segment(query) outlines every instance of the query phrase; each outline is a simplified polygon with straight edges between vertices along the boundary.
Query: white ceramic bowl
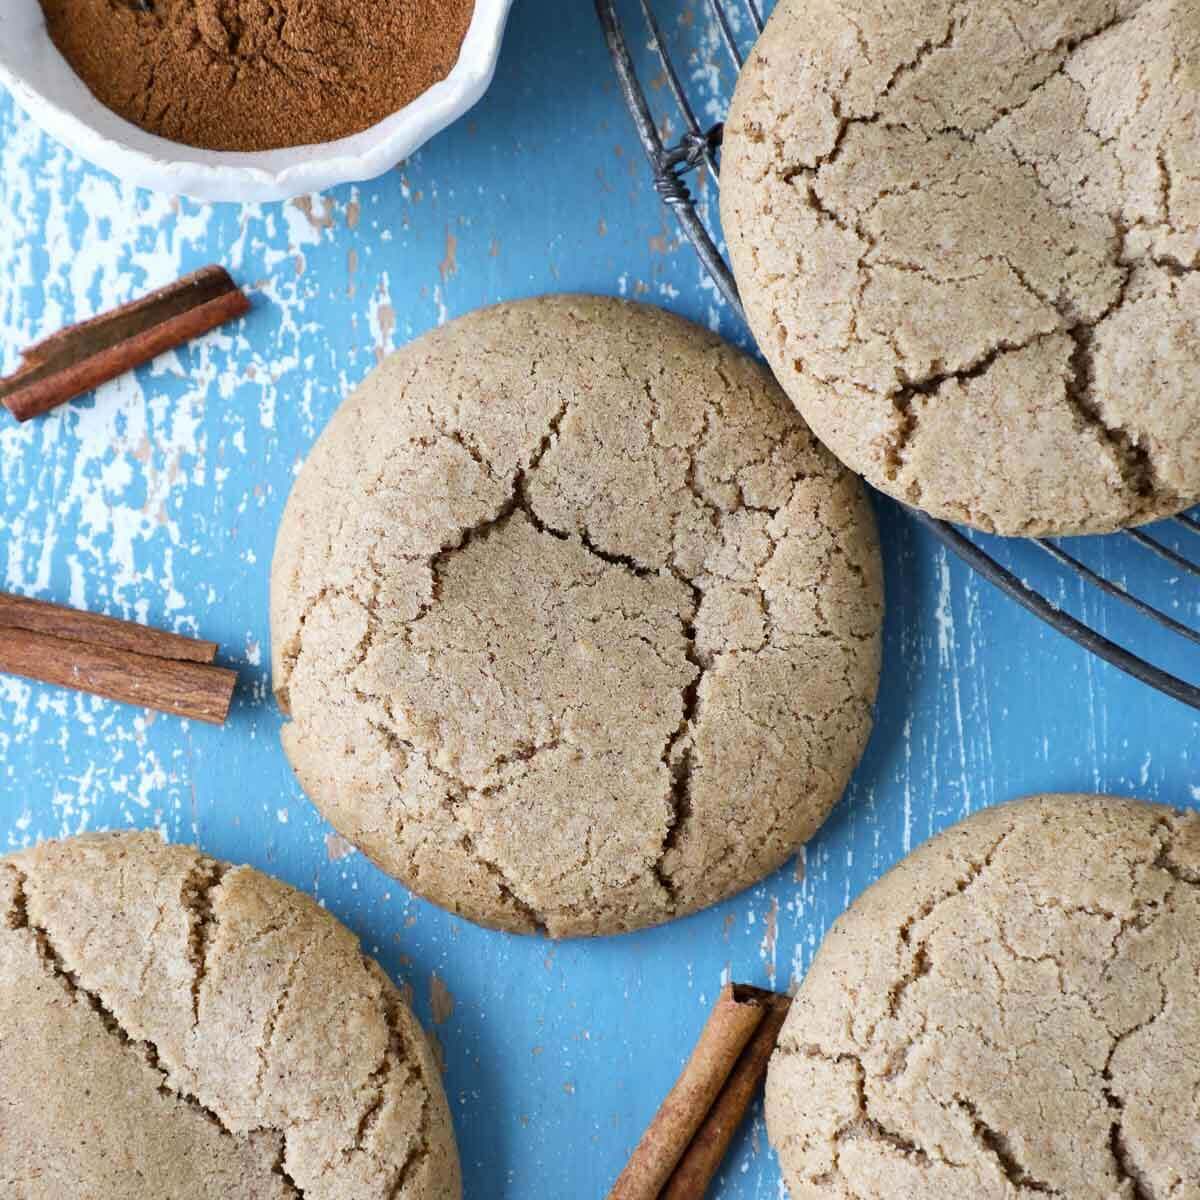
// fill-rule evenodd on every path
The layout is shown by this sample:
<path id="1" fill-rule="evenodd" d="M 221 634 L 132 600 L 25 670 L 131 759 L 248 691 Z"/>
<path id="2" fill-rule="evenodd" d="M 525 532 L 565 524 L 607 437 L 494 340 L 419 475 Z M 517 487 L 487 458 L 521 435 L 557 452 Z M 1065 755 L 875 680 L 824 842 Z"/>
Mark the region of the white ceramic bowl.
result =
<path id="1" fill-rule="evenodd" d="M 319 145 L 252 153 L 199 150 L 146 132 L 98 103 L 53 45 L 47 33 L 39 0 L 0 0 L 0 84 L 7 86 L 16 101 L 41 128 L 91 162 L 138 186 L 209 201 L 257 202 L 283 199 L 349 182 L 373 178 L 396 164 L 472 107 L 490 85 L 498 58 L 503 32 L 513 0 L 478 0 L 458 61 L 449 76 L 402 109 L 359 134 Z"/>

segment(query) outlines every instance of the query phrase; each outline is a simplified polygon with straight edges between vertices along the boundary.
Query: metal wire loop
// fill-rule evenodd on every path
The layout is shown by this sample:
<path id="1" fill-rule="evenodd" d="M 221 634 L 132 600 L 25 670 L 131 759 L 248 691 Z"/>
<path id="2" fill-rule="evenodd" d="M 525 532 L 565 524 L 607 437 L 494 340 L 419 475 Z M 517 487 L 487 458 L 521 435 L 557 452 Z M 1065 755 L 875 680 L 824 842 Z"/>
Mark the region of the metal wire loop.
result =
<path id="1" fill-rule="evenodd" d="M 723 124 L 718 124 L 704 133 L 688 131 L 679 143 L 662 154 L 659 161 L 659 169 L 655 173 L 653 186 L 664 203 L 673 208 L 693 205 L 691 190 L 681 177 L 709 162 L 720 144 L 723 132 Z"/>
<path id="2" fill-rule="evenodd" d="M 715 153 L 722 141 L 724 128 L 723 123 L 719 123 L 704 133 L 688 132 L 676 146 L 666 151 L 662 159 L 662 165 L 665 169 L 675 171 L 689 171 L 703 164 L 709 155 Z"/>

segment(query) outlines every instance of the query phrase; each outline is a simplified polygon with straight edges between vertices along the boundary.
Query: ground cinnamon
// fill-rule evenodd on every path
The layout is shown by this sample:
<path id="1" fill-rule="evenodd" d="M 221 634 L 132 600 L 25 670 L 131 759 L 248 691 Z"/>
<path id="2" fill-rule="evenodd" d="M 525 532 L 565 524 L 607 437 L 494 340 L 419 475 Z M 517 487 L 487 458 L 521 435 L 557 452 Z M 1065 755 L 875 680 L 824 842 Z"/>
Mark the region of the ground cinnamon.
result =
<path id="1" fill-rule="evenodd" d="M 474 10 L 474 0 L 234 0 L 41 0 L 52 41 L 99 101 L 142 128 L 172 140 L 207 149 L 250 151 L 325 142 L 361 131 L 404 106 L 451 72 Z"/>

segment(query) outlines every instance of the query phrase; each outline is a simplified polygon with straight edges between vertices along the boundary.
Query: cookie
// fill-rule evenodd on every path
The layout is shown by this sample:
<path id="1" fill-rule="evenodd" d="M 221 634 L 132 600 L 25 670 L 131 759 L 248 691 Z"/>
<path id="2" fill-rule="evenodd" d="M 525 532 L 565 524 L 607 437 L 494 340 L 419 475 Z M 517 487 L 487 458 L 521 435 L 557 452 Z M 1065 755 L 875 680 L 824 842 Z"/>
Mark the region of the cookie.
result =
<path id="1" fill-rule="evenodd" d="M 779 866 L 820 824 L 841 794 L 867 740 L 880 663 L 881 577 L 874 522 L 860 484 L 821 449 L 762 368 L 709 333 L 655 308 L 602 298 L 556 297 L 503 305 L 468 316 L 396 352 L 340 407 L 297 480 L 281 524 L 272 571 L 273 687 L 286 714 L 282 742 L 304 788 L 337 830 L 420 895 L 487 926 L 559 936 L 612 933 L 663 921 L 727 897 Z"/>
<path id="2" fill-rule="evenodd" d="M 885 492 L 942 518 L 1005 534 L 1048 535 L 1107 531 L 1171 514 L 1200 500 L 1200 20 L 1199 0 L 781 0 L 739 80 L 726 129 L 722 168 L 722 217 L 751 326 L 778 379 L 810 426 L 841 460 Z"/>
<path id="3" fill-rule="evenodd" d="M 0 859 L 0 1174 L 5 1195 L 31 1200 L 89 1197 L 136 1200 L 151 1196 L 222 1200 L 458 1200 L 461 1194 L 457 1153 L 440 1075 L 424 1036 L 400 994 L 348 930 L 306 896 L 249 868 L 230 866 L 148 834 L 113 834 L 54 842 Z"/>
<path id="4" fill-rule="evenodd" d="M 826 937 L 792 1006 L 768 1074 L 767 1122 L 793 1200 L 910 1198 L 996 1200 L 1047 1194 L 1071 1200 L 1194 1196 L 1200 1176 L 1200 815 L 1103 796 L 1046 796 L 987 810 L 935 837 L 861 896 Z"/>

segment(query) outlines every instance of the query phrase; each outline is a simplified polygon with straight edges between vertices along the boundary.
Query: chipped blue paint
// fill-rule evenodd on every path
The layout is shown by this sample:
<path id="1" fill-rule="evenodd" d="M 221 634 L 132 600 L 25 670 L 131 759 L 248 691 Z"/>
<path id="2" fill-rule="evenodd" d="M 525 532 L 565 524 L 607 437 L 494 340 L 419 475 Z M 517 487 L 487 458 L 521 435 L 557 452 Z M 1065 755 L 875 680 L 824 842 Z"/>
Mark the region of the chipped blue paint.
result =
<path id="1" fill-rule="evenodd" d="M 556 945 L 480 931 L 417 900 L 339 843 L 301 794 L 281 754 L 267 671 L 267 572 L 276 526 L 292 477 L 340 398 L 391 346 L 483 303 L 564 288 L 643 296 L 741 337 L 646 187 L 644 163 L 613 84 L 590 6 L 526 0 L 516 8 L 495 88 L 471 116 L 382 180 L 287 206 L 209 208 L 125 189 L 40 135 L 0 97 L 0 360 L 6 371 L 34 338 L 210 261 L 223 261 L 255 294 L 250 317 L 26 428 L 0 421 L 0 576 L 3 587 L 217 638 L 242 679 L 230 725 L 218 731 L 11 679 L 0 679 L 0 834 L 8 848 L 85 829 L 150 826 L 223 857 L 250 862 L 318 895 L 414 993 L 418 1011 L 441 1043 L 470 1197 L 601 1196 L 681 1064 L 724 977 L 784 988 L 801 976 L 824 931 L 851 898 L 913 845 L 965 813 L 1029 790 L 1102 789 L 1200 805 L 1196 715 L 1107 668 L 1009 604 L 944 553 L 891 503 L 879 502 L 889 593 L 885 670 L 877 731 L 847 798 L 799 862 L 718 909 L 640 936 Z M 1107 540 L 1081 551 L 1116 577 L 1142 582 L 1182 619 L 1200 618 L 1198 596 L 1131 545 Z M 733 1200 L 779 1196 L 779 1175 L 758 1115 L 729 1158 L 715 1194 Z M 671 0 L 669 28 L 701 39 L 693 80 L 715 90 L 720 84 L 703 0 Z M 1113 635 L 1144 638 L 1141 625 L 1072 586 L 1053 593 Z M 1017 569 L 1053 590 L 1055 572 L 1017 547 L 1006 556 Z M 455 998 L 452 1015 L 434 1026 L 429 996 L 434 972 Z"/>

